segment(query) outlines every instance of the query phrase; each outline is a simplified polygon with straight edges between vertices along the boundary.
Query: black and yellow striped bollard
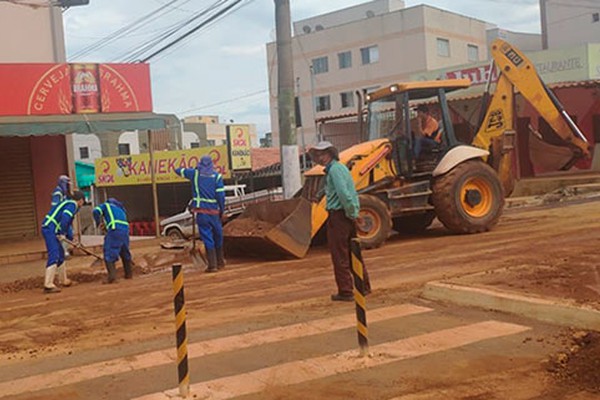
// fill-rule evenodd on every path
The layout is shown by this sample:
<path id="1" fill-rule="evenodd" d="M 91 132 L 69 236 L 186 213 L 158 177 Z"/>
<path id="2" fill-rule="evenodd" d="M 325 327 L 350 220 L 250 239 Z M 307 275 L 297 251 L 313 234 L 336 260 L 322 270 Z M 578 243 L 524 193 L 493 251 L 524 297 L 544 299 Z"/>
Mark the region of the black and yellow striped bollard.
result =
<path id="1" fill-rule="evenodd" d="M 179 387 L 179 393 L 182 398 L 187 398 L 189 394 L 189 386 L 190 382 L 188 364 L 187 342 L 186 323 L 186 313 L 184 296 L 183 273 L 181 264 L 174 264 L 172 267 L 172 273 L 174 296 L 174 307 L 176 323 L 177 360 Z"/>
<path id="2" fill-rule="evenodd" d="M 364 357 L 368 355 L 368 334 L 366 314 L 366 304 L 365 293 L 366 291 L 364 279 L 364 264 L 361 253 L 360 241 L 356 238 L 352 238 L 350 245 L 351 261 L 354 280 L 354 290 L 353 290 L 356 307 L 358 341 L 360 348 L 360 355 Z"/>

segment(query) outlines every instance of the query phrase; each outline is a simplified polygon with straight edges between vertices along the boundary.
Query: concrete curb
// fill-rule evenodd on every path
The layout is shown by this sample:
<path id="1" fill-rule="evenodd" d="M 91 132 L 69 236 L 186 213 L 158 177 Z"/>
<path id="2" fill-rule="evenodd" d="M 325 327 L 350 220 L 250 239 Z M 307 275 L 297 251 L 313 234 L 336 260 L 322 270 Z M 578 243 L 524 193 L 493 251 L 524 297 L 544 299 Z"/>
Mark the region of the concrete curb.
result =
<path id="1" fill-rule="evenodd" d="M 525 296 L 518 294 L 495 290 L 458 285 L 433 281 L 426 284 L 421 296 L 430 300 L 438 300 L 450 302 L 461 305 L 477 307 L 519 315 L 545 322 L 583 329 L 600 331 L 600 311 L 588 307 L 575 305 L 556 299 L 547 299 Z"/>

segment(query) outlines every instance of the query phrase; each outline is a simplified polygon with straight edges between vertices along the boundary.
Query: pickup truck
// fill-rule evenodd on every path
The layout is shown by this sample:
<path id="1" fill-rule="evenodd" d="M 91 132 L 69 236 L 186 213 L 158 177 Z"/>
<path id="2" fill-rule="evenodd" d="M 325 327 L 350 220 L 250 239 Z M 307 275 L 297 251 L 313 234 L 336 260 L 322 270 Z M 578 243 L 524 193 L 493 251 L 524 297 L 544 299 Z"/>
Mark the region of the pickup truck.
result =
<path id="1" fill-rule="evenodd" d="M 244 211 L 248 204 L 257 203 L 267 201 L 274 201 L 283 199 L 283 188 L 267 189 L 245 194 L 246 185 L 242 184 L 240 185 L 225 185 L 225 210 L 224 214 L 228 220 L 232 220 Z M 191 238 L 192 234 L 192 224 L 193 220 L 192 215 L 186 208 L 182 212 L 164 219 L 160 223 L 161 235 L 167 237 L 172 240 L 178 240 Z"/>

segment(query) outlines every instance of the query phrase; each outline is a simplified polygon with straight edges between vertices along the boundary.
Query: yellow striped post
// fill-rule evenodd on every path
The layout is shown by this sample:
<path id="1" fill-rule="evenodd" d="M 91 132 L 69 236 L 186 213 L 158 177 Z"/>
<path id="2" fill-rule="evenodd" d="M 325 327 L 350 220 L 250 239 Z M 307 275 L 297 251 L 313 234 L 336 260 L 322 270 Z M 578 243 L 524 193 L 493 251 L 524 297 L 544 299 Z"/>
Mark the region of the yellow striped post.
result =
<path id="1" fill-rule="evenodd" d="M 186 321 L 186 313 L 184 296 L 183 273 L 181 264 L 174 264 L 172 267 L 172 273 L 174 296 L 174 307 L 176 323 L 177 360 L 179 387 L 179 393 L 182 398 L 187 398 L 189 394 L 189 376 L 188 361 L 187 344 Z"/>
<path id="2" fill-rule="evenodd" d="M 354 287 L 353 292 L 356 306 L 357 326 L 358 341 L 360 348 L 360 355 L 364 357 L 368 355 L 368 333 L 366 315 L 366 307 L 364 273 L 364 265 L 361 253 L 360 242 L 358 238 L 352 238 L 350 245 L 350 249 L 353 275 L 354 279 Z"/>

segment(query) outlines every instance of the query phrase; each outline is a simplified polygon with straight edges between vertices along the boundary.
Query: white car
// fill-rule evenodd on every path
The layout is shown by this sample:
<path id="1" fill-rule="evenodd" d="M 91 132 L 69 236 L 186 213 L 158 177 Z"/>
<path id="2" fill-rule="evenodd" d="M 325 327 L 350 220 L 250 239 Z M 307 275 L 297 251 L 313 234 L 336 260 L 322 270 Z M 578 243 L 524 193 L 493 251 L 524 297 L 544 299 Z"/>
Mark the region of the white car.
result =
<path id="1" fill-rule="evenodd" d="M 247 194 L 245 192 L 246 185 L 225 185 L 225 216 L 229 219 L 233 218 L 242 213 L 248 204 L 266 201 L 272 201 L 279 200 L 283 198 L 282 188 L 263 190 Z M 180 213 L 164 219 L 160 222 L 161 234 L 174 241 L 184 239 L 191 238 L 193 227 L 193 217 L 191 212 L 187 208 Z"/>

